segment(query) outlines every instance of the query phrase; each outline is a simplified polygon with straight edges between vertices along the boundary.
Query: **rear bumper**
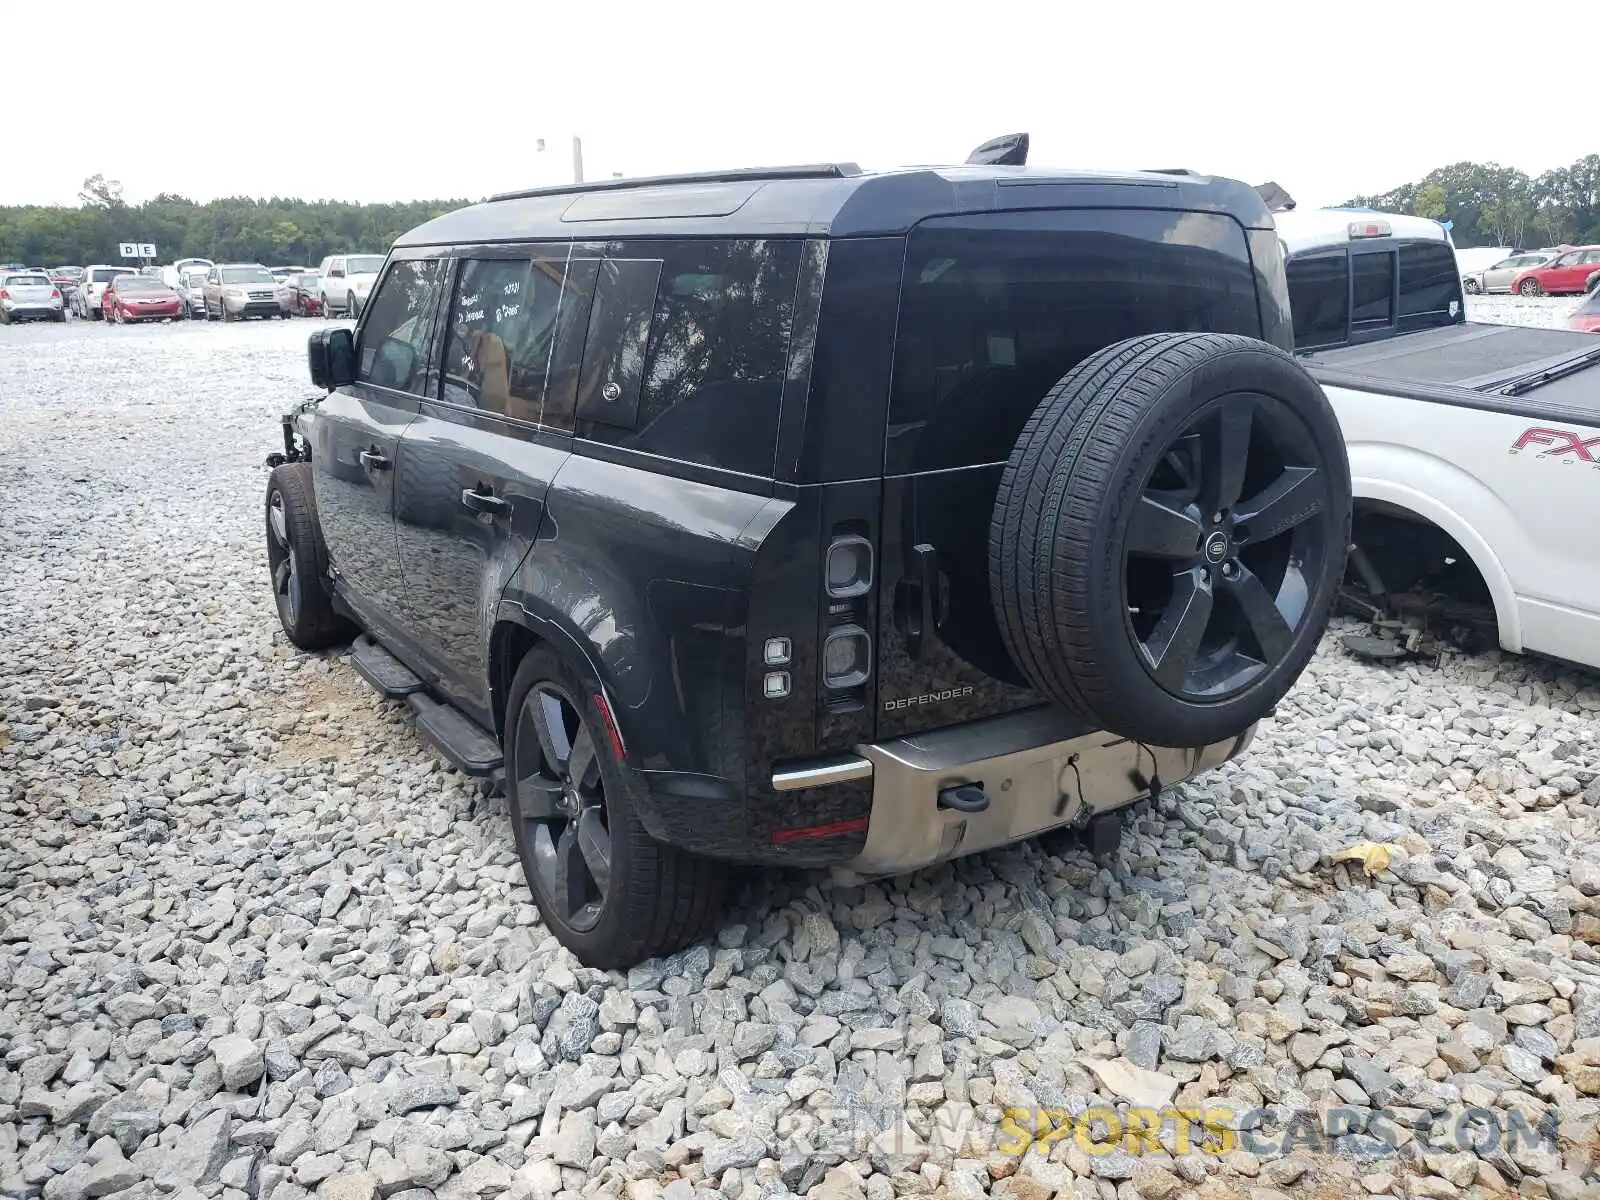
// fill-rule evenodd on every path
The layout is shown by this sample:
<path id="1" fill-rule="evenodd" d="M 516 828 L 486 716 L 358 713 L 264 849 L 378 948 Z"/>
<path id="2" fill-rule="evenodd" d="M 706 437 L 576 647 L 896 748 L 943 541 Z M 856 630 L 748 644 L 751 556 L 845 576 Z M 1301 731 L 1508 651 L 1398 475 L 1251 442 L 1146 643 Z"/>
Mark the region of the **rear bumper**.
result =
<path id="1" fill-rule="evenodd" d="M 1254 735 L 1254 725 L 1238 737 L 1201 748 L 1147 747 L 1100 731 L 1086 732 L 1062 712 L 1037 709 L 860 747 L 856 754 L 787 766 L 773 775 L 772 786 L 778 792 L 793 792 L 856 781 L 871 780 L 871 808 L 865 841 L 858 854 L 842 867 L 865 878 L 896 875 L 1022 840 L 1052 829 L 1082 824 L 1094 815 L 1120 809 L 1149 795 L 1153 778 L 1165 786 L 1188 779 L 1244 752 Z M 962 798 L 970 805 L 979 787 L 985 803 L 980 811 L 961 811 L 941 804 L 941 792 L 963 786 Z"/>

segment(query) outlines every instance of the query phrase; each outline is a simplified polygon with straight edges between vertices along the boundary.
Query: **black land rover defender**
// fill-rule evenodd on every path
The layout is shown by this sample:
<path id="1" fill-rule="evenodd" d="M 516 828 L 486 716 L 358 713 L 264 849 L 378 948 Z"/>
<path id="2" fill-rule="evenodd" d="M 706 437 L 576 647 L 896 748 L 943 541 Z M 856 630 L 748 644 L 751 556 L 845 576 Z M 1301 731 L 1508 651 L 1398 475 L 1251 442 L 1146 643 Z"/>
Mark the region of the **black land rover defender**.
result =
<path id="1" fill-rule="evenodd" d="M 1350 512 L 1348 470 L 1339 428 L 1319 388 L 1295 362 L 1282 252 L 1268 209 L 1250 186 L 1182 171 L 1110 175 L 990 163 L 869 173 L 839 164 L 620 181 L 505 195 L 431 221 L 398 240 L 356 329 L 328 328 L 311 336 L 310 370 L 323 395 L 289 414 L 267 490 L 268 555 L 283 629 L 305 649 L 353 641 L 352 665 L 384 694 L 410 703 L 420 732 L 462 771 L 500 779 L 531 893 L 554 934 L 587 964 L 618 967 L 683 945 L 715 919 L 727 862 L 835 866 L 863 878 L 904 872 L 1064 826 L 1108 827 L 1106 814 L 1239 753 L 1312 656 L 1343 568 Z"/>

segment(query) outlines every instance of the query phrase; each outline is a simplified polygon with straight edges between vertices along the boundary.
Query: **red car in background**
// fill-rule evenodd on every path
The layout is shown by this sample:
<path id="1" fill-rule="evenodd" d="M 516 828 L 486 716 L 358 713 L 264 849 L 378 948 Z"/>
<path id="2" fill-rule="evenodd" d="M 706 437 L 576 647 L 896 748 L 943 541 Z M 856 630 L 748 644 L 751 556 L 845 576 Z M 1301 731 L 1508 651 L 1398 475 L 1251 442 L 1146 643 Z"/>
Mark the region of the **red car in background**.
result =
<path id="1" fill-rule="evenodd" d="M 1542 265 L 1524 270 L 1514 278 L 1511 289 L 1513 293 L 1530 296 L 1581 293 L 1591 290 L 1600 280 L 1600 246 L 1590 245 L 1569 249 Z"/>
<path id="2" fill-rule="evenodd" d="M 150 320 L 179 319 L 184 315 L 185 303 L 181 296 L 160 279 L 139 275 L 119 275 L 108 283 L 102 297 L 102 314 L 106 322 L 127 323 Z"/>
<path id="3" fill-rule="evenodd" d="M 1567 326 L 1573 330 L 1600 334 L 1600 288 L 1590 292 L 1568 317 Z"/>
<path id="4" fill-rule="evenodd" d="M 282 285 L 288 289 L 291 314 L 297 316 L 325 316 L 320 296 L 320 275 L 314 272 L 299 272 L 290 275 L 282 280 Z"/>

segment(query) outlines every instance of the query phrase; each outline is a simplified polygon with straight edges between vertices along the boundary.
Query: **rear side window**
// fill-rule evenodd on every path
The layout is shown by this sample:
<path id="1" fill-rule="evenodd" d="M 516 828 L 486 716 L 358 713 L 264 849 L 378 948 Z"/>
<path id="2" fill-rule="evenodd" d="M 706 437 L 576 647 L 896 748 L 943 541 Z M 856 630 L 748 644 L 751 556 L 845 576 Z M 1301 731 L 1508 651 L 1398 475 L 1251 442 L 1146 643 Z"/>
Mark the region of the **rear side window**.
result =
<path id="1" fill-rule="evenodd" d="M 358 333 L 356 378 L 360 382 L 406 392 L 421 393 L 425 351 L 439 275 L 438 260 L 397 260 L 382 278 L 372 296 Z"/>
<path id="2" fill-rule="evenodd" d="M 1291 259 L 1285 266 L 1291 302 L 1296 347 L 1302 348 L 1335 344 L 1347 338 L 1349 319 L 1349 258 L 1342 249 L 1338 253 Z"/>
<path id="3" fill-rule="evenodd" d="M 577 429 L 581 437 L 698 464 L 763 476 L 771 475 L 801 249 L 800 241 L 755 239 L 629 242 L 605 247 L 583 366 Z M 642 315 L 649 305 L 648 339 Z"/>
<path id="4" fill-rule="evenodd" d="M 1460 282 L 1454 250 L 1443 242 L 1420 241 L 1401 243 L 1398 249 L 1399 295 L 1399 316 L 1404 317 L 1450 311 L 1452 303 L 1460 303 Z"/>
<path id="5" fill-rule="evenodd" d="M 895 351 L 885 466 L 888 475 L 1004 461 L 1028 417 L 1061 375 L 1098 349 L 1127 337 L 1165 330 L 1233 332 L 1261 336 L 1259 308 L 1244 233 L 1236 223 L 1221 215 L 1140 210 L 1011 211 L 926 221 L 909 236 Z"/>
<path id="6" fill-rule="evenodd" d="M 572 378 L 568 361 L 581 347 L 581 321 L 587 310 L 587 289 L 567 272 L 567 252 L 564 246 L 557 255 L 465 260 L 461 264 L 452 301 L 445 351 L 442 400 L 527 422 L 570 429 L 571 402 L 550 381 Z"/>

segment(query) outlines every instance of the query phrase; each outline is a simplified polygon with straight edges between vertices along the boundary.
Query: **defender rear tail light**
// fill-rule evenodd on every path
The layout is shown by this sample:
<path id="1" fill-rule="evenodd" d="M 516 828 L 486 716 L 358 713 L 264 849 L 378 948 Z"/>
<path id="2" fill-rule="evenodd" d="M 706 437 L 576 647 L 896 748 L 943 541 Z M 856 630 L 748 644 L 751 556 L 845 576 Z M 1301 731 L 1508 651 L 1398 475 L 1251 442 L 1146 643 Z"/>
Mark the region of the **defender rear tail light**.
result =
<path id="1" fill-rule="evenodd" d="M 862 536 L 849 535 L 835 538 L 830 544 L 826 558 L 826 588 L 829 598 L 844 599 L 865 594 L 871 588 L 873 571 L 873 551 L 871 542 Z"/>
<path id="2" fill-rule="evenodd" d="M 830 690 L 856 687 L 864 683 L 871 673 L 871 639 L 865 630 L 856 625 L 844 625 L 830 631 L 826 637 L 823 650 L 823 665 L 824 683 Z"/>

